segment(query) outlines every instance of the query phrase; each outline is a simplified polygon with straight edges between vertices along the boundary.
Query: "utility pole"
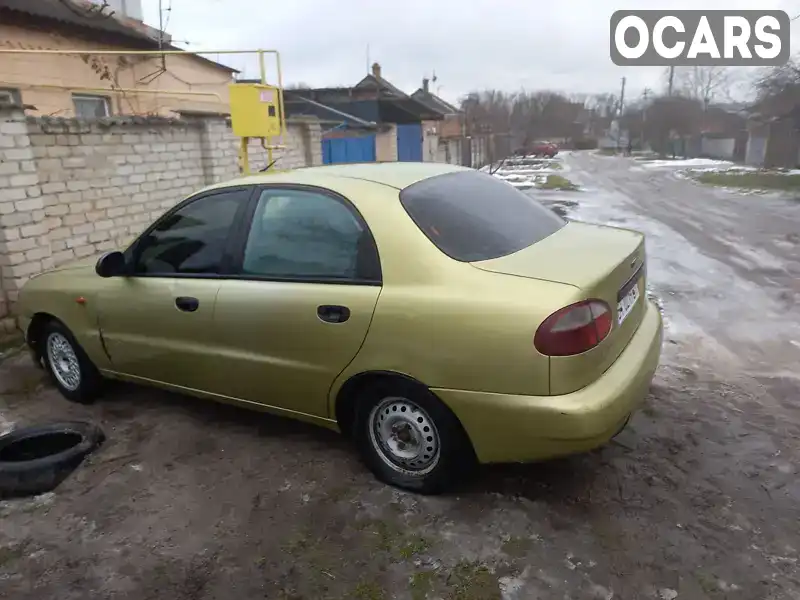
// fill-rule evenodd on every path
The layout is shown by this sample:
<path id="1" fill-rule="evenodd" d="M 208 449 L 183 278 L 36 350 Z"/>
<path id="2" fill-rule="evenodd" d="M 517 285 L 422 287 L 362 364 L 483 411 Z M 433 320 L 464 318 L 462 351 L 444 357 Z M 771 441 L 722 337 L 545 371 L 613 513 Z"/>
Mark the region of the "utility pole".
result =
<path id="1" fill-rule="evenodd" d="M 670 65 L 669 69 L 668 88 L 668 96 L 672 96 L 673 95 L 673 91 L 674 75 L 675 67 Z"/>
<path id="2" fill-rule="evenodd" d="M 645 144 L 646 115 L 647 108 L 648 108 L 647 104 L 651 90 L 649 88 L 645 87 L 642 94 L 643 101 L 642 110 L 642 124 L 641 129 L 640 142 L 641 150 L 644 150 Z"/>
<path id="3" fill-rule="evenodd" d="M 620 149 L 620 143 L 622 132 L 622 118 L 624 107 L 624 103 L 626 82 L 626 78 L 622 76 L 621 83 L 621 88 L 619 105 L 619 109 L 617 117 L 617 151 L 621 150 Z"/>

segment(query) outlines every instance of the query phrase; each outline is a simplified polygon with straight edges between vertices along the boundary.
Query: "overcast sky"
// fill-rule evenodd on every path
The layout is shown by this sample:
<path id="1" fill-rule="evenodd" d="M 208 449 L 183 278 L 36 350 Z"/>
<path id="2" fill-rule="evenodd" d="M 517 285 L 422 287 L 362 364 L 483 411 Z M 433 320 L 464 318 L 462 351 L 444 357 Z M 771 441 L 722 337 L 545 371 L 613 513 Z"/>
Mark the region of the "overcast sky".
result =
<path id="1" fill-rule="evenodd" d="M 384 77 L 409 94 L 419 87 L 423 77 L 435 74 L 438 80 L 431 86 L 443 97 L 453 102 L 470 90 L 492 88 L 507 90 L 544 89 L 587 93 L 618 92 L 622 76 L 627 78 L 629 98 L 638 96 L 646 86 L 659 91 L 663 86 L 663 68 L 616 67 L 609 58 L 609 17 L 617 9 L 783 9 L 792 17 L 800 13 L 799 0 L 551 0 L 161 0 L 167 30 L 175 40 L 188 40 L 191 44 L 177 44 L 190 50 L 271 48 L 281 52 L 285 83 L 305 83 L 313 87 L 355 84 L 367 71 L 367 46 L 370 61 L 381 63 Z M 247 76 L 257 77 L 256 61 L 239 56 L 218 59 L 244 71 Z M 159 0 L 142 0 L 145 22 L 159 26 Z M 800 19 L 792 25 L 800 35 Z"/>

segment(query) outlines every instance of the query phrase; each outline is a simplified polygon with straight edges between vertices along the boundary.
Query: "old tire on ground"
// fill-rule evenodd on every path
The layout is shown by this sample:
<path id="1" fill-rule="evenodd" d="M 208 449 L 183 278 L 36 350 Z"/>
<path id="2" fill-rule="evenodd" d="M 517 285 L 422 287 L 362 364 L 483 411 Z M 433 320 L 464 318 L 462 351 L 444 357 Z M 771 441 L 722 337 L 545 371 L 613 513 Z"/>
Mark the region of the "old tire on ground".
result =
<path id="1" fill-rule="evenodd" d="M 105 440 L 103 432 L 94 424 L 79 422 L 59 422 L 50 424 L 17 429 L 0 437 L 0 497 L 12 497 L 41 494 L 53 490 L 81 463 L 84 458 Z"/>
<path id="2" fill-rule="evenodd" d="M 49 374 L 51 379 L 64 397 L 74 402 L 83 403 L 91 403 L 99 395 L 102 379 L 98 371 L 67 327 L 59 321 L 51 320 L 43 326 L 40 338 L 38 342 L 44 365 Z"/>
<path id="3" fill-rule="evenodd" d="M 354 437 L 363 460 L 378 479 L 393 486 L 425 494 L 443 493 L 469 476 L 477 463 L 471 443 L 461 424 L 452 412 L 431 392 L 420 384 L 398 378 L 391 378 L 368 385 L 359 395 L 356 413 Z"/>

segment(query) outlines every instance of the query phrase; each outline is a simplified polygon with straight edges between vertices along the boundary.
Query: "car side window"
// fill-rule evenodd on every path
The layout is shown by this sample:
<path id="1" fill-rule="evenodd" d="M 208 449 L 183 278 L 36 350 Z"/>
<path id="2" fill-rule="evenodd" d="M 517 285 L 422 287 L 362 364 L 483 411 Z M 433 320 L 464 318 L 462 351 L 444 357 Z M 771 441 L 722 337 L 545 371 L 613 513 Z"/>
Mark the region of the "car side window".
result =
<path id="1" fill-rule="evenodd" d="M 238 211 L 251 192 L 245 189 L 237 189 L 208 195 L 193 201 L 165 217 L 138 242 L 134 253 L 135 273 L 164 275 L 175 274 L 212 274 L 220 272 L 227 242 Z"/>
<path id="2" fill-rule="evenodd" d="M 371 235 L 364 224 L 344 202 L 327 194 L 311 191 L 266 189 L 259 197 L 244 250 L 241 273 L 258 277 L 319 280 L 354 280 L 379 278 L 379 266 L 377 277 L 374 269 L 377 255 Z"/>

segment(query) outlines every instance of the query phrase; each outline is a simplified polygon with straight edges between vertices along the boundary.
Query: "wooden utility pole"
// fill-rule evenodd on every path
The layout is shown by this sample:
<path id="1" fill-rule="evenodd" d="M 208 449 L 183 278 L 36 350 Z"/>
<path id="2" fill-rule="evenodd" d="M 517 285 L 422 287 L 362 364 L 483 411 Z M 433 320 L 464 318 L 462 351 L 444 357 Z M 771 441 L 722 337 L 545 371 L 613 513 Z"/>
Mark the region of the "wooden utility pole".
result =
<path id="1" fill-rule="evenodd" d="M 620 148 L 620 144 L 622 132 L 622 118 L 624 107 L 624 102 L 626 82 L 626 78 L 622 76 L 621 83 L 621 90 L 620 95 L 619 108 L 617 116 L 617 151 L 619 152 Z"/>
<path id="2" fill-rule="evenodd" d="M 675 67 L 670 65 L 669 69 L 668 88 L 668 96 L 672 96 L 673 95 L 673 91 L 674 77 Z"/>
<path id="3" fill-rule="evenodd" d="M 646 112 L 648 107 L 647 104 L 651 91 L 649 88 L 645 87 L 642 94 L 643 101 L 642 108 L 642 122 L 641 129 L 640 142 L 641 150 L 644 150 L 646 135 L 645 137 L 646 121 Z"/>

